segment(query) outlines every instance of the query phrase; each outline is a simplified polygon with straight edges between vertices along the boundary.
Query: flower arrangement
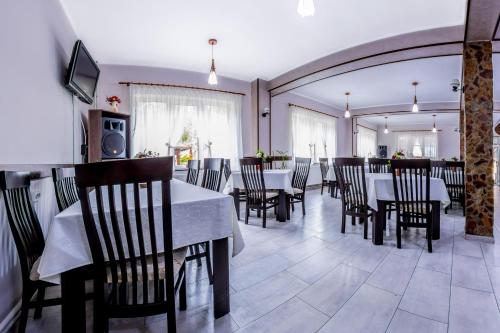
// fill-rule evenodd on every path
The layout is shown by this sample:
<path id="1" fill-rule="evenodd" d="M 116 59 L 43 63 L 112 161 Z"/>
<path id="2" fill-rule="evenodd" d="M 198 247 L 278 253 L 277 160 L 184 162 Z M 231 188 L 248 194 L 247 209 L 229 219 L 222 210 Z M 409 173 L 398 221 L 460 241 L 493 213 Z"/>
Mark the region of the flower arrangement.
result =
<path id="1" fill-rule="evenodd" d="M 401 159 L 405 159 L 405 155 L 403 151 L 402 150 L 398 150 L 392 155 L 392 159 L 400 160 Z"/>
<path id="2" fill-rule="evenodd" d="M 135 154 L 134 158 L 142 159 L 145 158 L 152 158 L 159 157 L 160 154 L 156 152 L 149 150 L 148 152 L 145 148 L 143 152 L 139 152 L 136 154 Z"/>
<path id="3" fill-rule="evenodd" d="M 255 156 L 262 159 L 263 161 L 267 161 L 269 158 L 262 149 L 258 148 Z"/>
<path id="4" fill-rule="evenodd" d="M 118 112 L 118 104 L 122 103 L 121 102 L 120 98 L 117 96 L 108 96 L 106 99 L 106 100 L 111 107 L 111 111 L 114 112 Z"/>

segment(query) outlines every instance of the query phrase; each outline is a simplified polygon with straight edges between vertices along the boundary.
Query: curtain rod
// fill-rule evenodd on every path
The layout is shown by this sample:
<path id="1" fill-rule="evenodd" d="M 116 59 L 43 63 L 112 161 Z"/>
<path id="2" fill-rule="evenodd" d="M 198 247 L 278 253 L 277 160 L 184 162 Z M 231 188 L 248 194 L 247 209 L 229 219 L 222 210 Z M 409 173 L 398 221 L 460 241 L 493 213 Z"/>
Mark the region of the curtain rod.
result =
<path id="1" fill-rule="evenodd" d="M 180 88 L 191 89 L 208 91 L 225 93 L 238 95 L 245 96 L 245 93 L 236 92 L 223 90 L 214 89 L 198 87 L 190 86 L 179 85 L 167 84 L 156 83 L 136 82 L 131 82 L 123 81 L 118 83 L 121 85 L 128 85 L 126 86 L 135 85 L 155 86 L 168 87 Z"/>
<path id="2" fill-rule="evenodd" d="M 319 111 L 309 108 L 298 105 L 297 104 L 289 103 L 289 106 L 292 106 L 304 109 L 310 111 L 318 113 L 329 116 L 336 118 L 340 118 L 337 116 L 333 115 Z"/>
<path id="3" fill-rule="evenodd" d="M 390 132 L 432 132 L 432 130 L 390 130 Z M 442 131 L 441 129 L 437 129 L 438 132 Z"/>

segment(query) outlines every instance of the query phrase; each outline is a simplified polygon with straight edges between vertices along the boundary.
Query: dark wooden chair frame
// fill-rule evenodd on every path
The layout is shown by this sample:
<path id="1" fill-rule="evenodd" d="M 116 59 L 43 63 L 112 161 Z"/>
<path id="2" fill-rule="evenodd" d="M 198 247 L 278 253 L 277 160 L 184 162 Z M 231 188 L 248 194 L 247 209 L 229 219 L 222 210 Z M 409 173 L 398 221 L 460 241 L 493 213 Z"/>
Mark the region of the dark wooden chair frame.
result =
<path id="1" fill-rule="evenodd" d="M 325 185 L 327 188 L 327 190 L 329 193 L 332 186 L 327 178 L 328 177 L 329 165 L 328 158 L 319 158 L 319 162 L 321 175 L 322 176 L 321 191 L 321 196 L 323 193 Z"/>
<path id="2" fill-rule="evenodd" d="M 55 285 L 40 280 L 32 281 L 30 276 L 33 266 L 42 254 L 45 244 L 43 233 L 37 216 L 34 209 L 30 192 L 30 173 L 5 171 L 0 171 L 0 187 L 3 193 L 8 222 L 12 233 L 18 254 L 21 268 L 22 282 L 22 288 L 21 313 L 17 332 L 24 333 L 25 331 L 28 317 L 29 308 L 35 308 L 34 319 L 41 318 L 43 307 L 60 305 L 62 301 L 60 298 L 45 299 L 45 289 Z M 36 301 L 31 301 L 36 292 L 37 296 Z"/>
<path id="3" fill-rule="evenodd" d="M 465 175 L 465 161 L 445 161 L 445 171 L 443 172 L 443 176 L 448 193 L 451 201 L 449 206 L 445 208 L 445 214 L 447 214 L 449 208 L 453 209 L 453 201 L 462 204 L 463 215 L 465 216 Z"/>
<path id="4" fill-rule="evenodd" d="M 430 177 L 426 176 L 431 174 L 431 164 L 429 159 L 406 159 L 404 160 L 391 160 L 391 165 L 396 206 L 396 210 L 397 220 L 396 224 L 397 248 L 401 248 L 401 228 L 405 229 L 409 227 L 420 228 L 426 228 L 426 236 L 428 244 L 428 252 L 432 252 L 433 217 L 430 196 Z"/>
<path id="5" fill-rule="evenodd" d="M 56 200 L 60 212 L 64 210 L 75 203 L 79 200 L 74 177 L 70 176 L 64 176 L 64 168 L 52 168 L 52 177 L 54 185 Z"/>
<path id="6" fill-rule="evenodd" d="M 173 172 L 173 157 L 125 160 L 77 165 L 75 169 L 76 175 L 76 183 L 81 201 L 83 218 L 95 269 L 94 286 L 94 332 L 108 331 L 109 318 L 123 318 L 148 316 L 167 313 L 168 332 L 176 332 L 175 295 L 179 289 L 179 306 L 181 310 L 186 310 L 186 292 L 185 263 L 183 262 L 179 272 L 177 283 L 174 279 L 170 182 Z M 157 245 L 153 207 L 153 182 L 161 182 L 162 221 L 163 225 L 163 249 L 158 249 Z M 140 184 L 147 184 L 147 204 L 149 233 L 143 231 L 143 225 L 140 202 Z M 133 197 L 135 216 L 135 228 L 130 221 L 127 200 L 127 184 L 133 184 Z M 119 186 L 122 205 L 123 230 L 118 223 L 114 186 Z M 89 190 L 95 188 L 98 218 L 95 220 L 89 197 Z M 103 195 L 108 195 L 111 227 L 108 225 L 103 202 Z M 165 279 L 160 279 L 159 270 L 159 256 L 164 256 Z M 152 258 L 153 276 L 151 280 L 147 266 L 147 258 Z M 149 237 L 151 244 L 151 254 L 146 254 L 145 237 Z M 140 283 L 140 278 L 151 283 Z M 112 283 L 108 282 L 110 272 Z M 135 240 L 132 229 L 137 236 Z M 131 274 L 126 268 L 130 266 Z M 151 290 L 154 294 L 149 297 Z M 97 229 L 99 225 L 101 234 Z M 126 252 L 130 254 L 127 259 Z M 142 297 L 138 294 L 142 291 Z"/>
<path id="7" fill-rule="evenodd" d="M 368 160 L 369 172 L 372 173 L 391 173 L 391 170 L 390 159 L 384 158 L 369 158 Z M 387 204 L 385 209 L 387 213 L 388 217 L 386 218 L 391 219 L 391 213 L 396 211 L 396 206 L 392 203 L 388 203 L 390 204 Z"/>
<path id="8" fill-rule="evenodd" d="M 306 215 L 305 204 L 305 196 L 307 184 L 311 163 L 311 158 L 305 158 L 295 157 L 295 167 L 293 172 L 292 181 L 292 187 L 301 191 L 292 195 L 288 195 L 291 206 L 294 212 L 294 203 L 301 203 L 303 215 Z"/>
<path id="9" fill-rule="evenodd" d="M 431 177 L 435 178 L 439 178 L 444 180 L 444 174 L 446 166 L 446 162 L 444 161 L 431 160 Z"/>
<path id="10" fill-rule="evenodd" d="M 368 219 L 374 217 L 373 211 L 368 205 L 368 201 L 366 185 L 364 162 L 364 158 L 335 158 L 335 163 L 334 168 L 339 186 L 341 195 L 342 207 L 342 217 L 341 232 L 345 234 L 346 222 L 346 217 L 351 215 L 352 221 L 352 225 L 355 225 L 356 217 L 358 217 L 360 222 L 364 224 L 364 239 L 368 239 Z"/>
<path id="11" fill-rule="evenodd" d="M 244 158 L 240 160 L 241 173 L 245 189 L 246 203 L 246 209 L 245 224 L 248 224 L 249 217 L 251 208 L 257 210 L 258 214 L 257 216 L 260 217 L 262 211 L 263 228 L 266 228 L 267 210 L 278 206 L 278 195 L 267 200 L 266 193 L 267 195 L 263 173 L 265 168 L 262 159 L 258 158 Z"/>
<path id="12" fill-rule="evenodd" d="M 186 182 L 189 184 L 193 185 L 197 185 L 200 169 L 200 161 L 198 160 L 189 160 L 187 164 L 187 171 Z"/>

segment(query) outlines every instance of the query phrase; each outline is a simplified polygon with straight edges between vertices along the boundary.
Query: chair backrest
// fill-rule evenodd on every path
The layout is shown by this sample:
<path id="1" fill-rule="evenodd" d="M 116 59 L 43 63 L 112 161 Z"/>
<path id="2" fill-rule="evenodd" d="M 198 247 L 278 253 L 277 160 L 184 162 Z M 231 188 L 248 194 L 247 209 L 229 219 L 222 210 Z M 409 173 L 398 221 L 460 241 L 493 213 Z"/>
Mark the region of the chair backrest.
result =
<path id="1" fill-rule="evenodd" d="M 450 195 L 451 199 L 457 199 L 461 196 L 465 194 L 465 161 L 446 161 L 445 165 L 444 178 L 445 184 Z"/>
<path id="2" fill-rule="evenodd" d="M 311 163 L 311 158 L 305 158 L 295 157 L 295 167 L 292 178 L 292 187 L 299 189 L 305 192 L 306 187 Z"/>
<path id="3" fill-rule="evenodd" d="M 240 160 L 241 174 L 245 187 L 245 191 L 247 199 L 247 205 L 262 205 L 265 201 L 266 190 L 265 185 L 263 173 L 264 168 L 262 158 L 244 158 Z"/>
<path id="4" fill-rule="evenodd" d="M 385 158 L 370 158 L 368 159 L 369 171 L 371 173 L 390 173 L 390 167 L 391 167 L 389 163 L 390 160 Z"/>
<path id="5" fill-rule="evenodd" d="M 431 174 L 431 164 L 429 159 L 404 159 L 400 160 L 391 160 L 391 165 L 394 191 L 396 204 L 397 214 L 401 214 L 410 220 L 405 222 L 419 223 L 429 222 L 422 216 L 430 212 L 430 177 L 426 176 Z"/>
<path id="6" fill-rule="evenodd" d="M 343 204 L 349 210 L 359 208 L 367 208 L 367 195 L 364 162 L 364 158 L 356 158 L 335 158 L 334 168 L 338 185 L 339 187 Z"/>
<path id="7" fill-rule="evenodd" d="M 187 164 L 187 173 L 186 182 L 192 185 L 197 185 L 199 175 L 200 167 L 200 161 L 198 160 L 189 160 Z"/>
<path id="8" fill-rule="evenodd" d="M 44 238 L 40 224 L 34 209 L 30 192 L 30 177 L 29 173 L 5 171 L 0 171 L 0 187 L 3 193 L 8 222 L 12 233 L 19 256 L 22 273 L 23 283 L 29 282 L 29 276 L 34 263 L 41 255 L 45 245 Z"/>
<path id="9" fill-rule="evenodd" d="M 111 305 L 144 306 L 157 306 L 166 303 L 165 297 L 174 297 L 174 286 L 171 202 L 170 183 L 173 171 L 173 157 L 162 157 L 159 158 L 135 159 L 75 165 L 76 183 L 81 200 L 81 205 L 84 223 L 96 273 L 96 282 L 106 283 L 111 278 Z M 91 203 L 90 188 L 96 188 L 91 192 L 95 197 L 95 204 Z M 160 280 L 160 269 L 165 271 L 165 280 Z M 146 189 L 141 189 L 141 184 L 145 184 Z M 121 282 L 128 281 L 128 286 Z"/>
<path id="10" fill-rule="evenodd" d="M 224 172 L 225 180 L 227 181 L 229 178 L 231 174 L 231 170 L 230 159 L 224 159 Z"/>
<path id="11" fill-rule="evenodd" d="M 60 211 L 62 211 L 72 205 L 79 200 L 77 192 L 75 183 L 74 176 L 68 176 L 64 174 L 65 169 L 61 168 L 52 168 L 52 176 L 53 180 L 57 204 Z"/>
<path id="12" fill-rule="evenodd" d="M 271 161 L 265 161 L 264 163 L 263 161 L 263 166 L 264 170 L 272 170 L 273 168 L 273 162 Z"/>
<path id="13" fill-rule="evenodd" d="M 431 160 L 431 177 L 435 178 L 439 178 L 442 179 L 444 175 L 444 171 L 446 166 L 446 162 L 444 161 L 437 161 L 433 160 L 432 162 Z"/>
<path id="14" fill-rule="evenodd" d="M 320 169 L 322 178 L 322 179 L 324 182 L 327 178 L 329 167 L 328 158 L 319 158 Z"/>
<path id="15" fill-rule="evenodd" d="M 201 186 L 204 188 L 219 192 L 220 189 L 221 179 L 223 171 L 223 158 L 204 158 L 204 170 L 202 182 Z"/>

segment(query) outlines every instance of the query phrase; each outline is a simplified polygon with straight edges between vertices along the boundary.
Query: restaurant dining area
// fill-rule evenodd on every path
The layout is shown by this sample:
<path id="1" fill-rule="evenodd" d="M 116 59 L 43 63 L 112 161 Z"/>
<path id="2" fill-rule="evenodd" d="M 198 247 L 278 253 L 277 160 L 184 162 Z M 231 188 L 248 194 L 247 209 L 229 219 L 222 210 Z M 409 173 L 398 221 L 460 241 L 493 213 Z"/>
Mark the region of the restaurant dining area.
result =
<path id="1" fill-rule="evenodd" d="M 335 0 L 216 0 L 209 2 L 158 0 L 140 2 L 129 0 L 8 0 L 0 3 L 0 276 L 0 333 L 90 332 L 285 333 L 490 333 L 500 333 L 500 150 L 500 2 L 496 0 L 347 1 Z"/>

